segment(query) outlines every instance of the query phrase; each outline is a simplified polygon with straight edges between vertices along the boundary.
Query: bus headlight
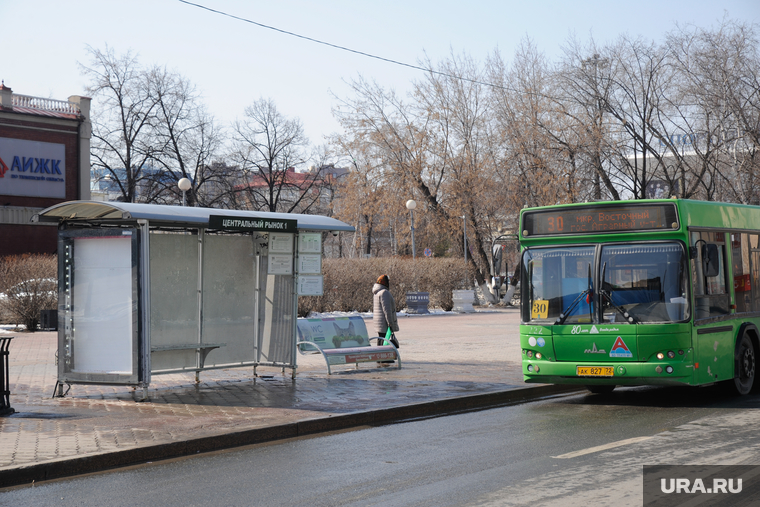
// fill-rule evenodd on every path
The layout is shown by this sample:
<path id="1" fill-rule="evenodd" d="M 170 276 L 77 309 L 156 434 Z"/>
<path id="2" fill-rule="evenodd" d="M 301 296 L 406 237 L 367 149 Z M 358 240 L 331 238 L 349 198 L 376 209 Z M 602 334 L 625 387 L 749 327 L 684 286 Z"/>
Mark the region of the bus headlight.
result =
<path id="1" fill-rule="evenodd" d="M 657 359 L 660 360 L 664 359 L 664 354 L 661 352 L 660 352 L 656 354 Z"/>
<path id="2" fill-rule="evenodd" d="M 539 352 L 538 351 L 535 355 L 536 359 L 540 359 L 542 358 L 542 354 Z"/>
<path id="3" fill-rule="evenodd" d="M 667 366 L 665 370 L 668 374 L 672 374 L 674 370 L 672 366 Z"/>
<path id="4" fill-rule="evenodd" d="M 531 364 L 530 363 L 527 367 L 528 372 L 531 372 L 531 374 L 534 370 L 534 366 Z"/>
<path id="5" fill-rule="evenodd" d="M 667 355 L 670 359 L 673 359 L 675 356 L 675 352 L 671 351 L 669 351 L 668 350 Z"/>

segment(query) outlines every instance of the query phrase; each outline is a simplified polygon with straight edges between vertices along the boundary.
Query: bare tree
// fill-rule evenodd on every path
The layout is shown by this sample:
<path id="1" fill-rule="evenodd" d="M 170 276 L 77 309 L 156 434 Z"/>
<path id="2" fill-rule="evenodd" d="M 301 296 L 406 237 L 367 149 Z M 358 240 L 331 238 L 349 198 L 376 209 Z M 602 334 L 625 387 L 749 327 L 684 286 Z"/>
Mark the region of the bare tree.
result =
<path id="1" fill-rule="evenodd" d="M 403 220 L 399 212 L 404 209 L 404 202 L 411 197 L 415 183 L 421 181 L 425 155 L 425 145 L 428 132 L 418 127 L 425 120 L 417 119 L 416 112 L 393 92 L 385 90 L 376 84 L 360 78 L 351 83 L 355 96 L 351 99 L 340 99 L 340 105 L 333 111 L 347 133 L 332 139 L 333 145 L 344 154 L 352 170 L 348 180 L 348 188 L 356 193 L 355 198 L 343 199 L 339 217 L 353 224 L 357 229 L 355 241 L 356 248 L 364 255 L 373 253 L 373 240 L 377 249 L 380 245 L 379 241 L 384 235 L 391 240 L 386 242 L 387 252 L 398 252 L 398 242 L 409 238 L 397 228 L 391 232 L 391 225 Z M 432 192 L 427 188 L 428 199 Z"/>
<path id="2" fill-rule="evenodd" d="M 109 181 L 109 190 L 118 189 L 119 200 L 130 202 L 178 203 L 182 198 L 176 184 L 180 178 L 186 177 L 193 183 L 187 201 L 192 205 L 197 202 L 205 206 L 214 206 L 225 202 L 230 190 L 228 165 L 215 161 L 223 139 L 222 133 L 204 107 L 193 85 L 185 77 L 158 66 L 147 69 L 140 66 L 136 57 L 129 52 L 118 57 L 110 47 L 103 51 L 90 48 L 91 67 L 83 67 L 83 73 L 92 80 L 88 89 L 98 101 L 98 107 L 93 109 L 93 167 L 96 180 Z M 219 174 L 215 169 L 224 169 Z"/>
<path id="3" fill-rule="evenodd" d="M 603 104 L 608 113 L 616 122 L 613 132 L 618 147 L 610 163 L 617 169 L 619 182 L 634 199 L 645 199 L 647 184 L 655 177 L 656 165 L 650 168 L 650 161 L 658 159 L 660 154 L 656 146 L 665 133 L 656 127 L 658 117 L 668 113 L 666 95 L 673 83 L 673 73 L 667 59 L 667 52 L 663 47 L 639 38 L 633 39 L 624 36 L 612 47 L 611 52 L 614 68 L 610 75 L 611 85 L 611 95 Z"/>
<path id="4" fill-rule="evenodd" d="M 583 134 L 583 147 L 581 152 L 593 170 L 595 199 L 608 198 L 618 200 L 626 195 L 638 199 L 645 198 L 647 185 L 654 178 L 660 153 L 657 149 L 664 126 L 656 121 L 665 114 L 666 96 L 674 76 L 667 60 L 667 51 L 657 44 L 623 36 L 614 44 L 600 48 L 592 40 L 586 47 L 571 39 L 565 47 L 565 56 L 558 74 L 560 85 L 557 97 L 558 106 L 570 116 Z"/>
<path id="5" fill-rule="evenodd" d="M 87 47 L 91 60 L 89 67 L 81 66 L 82 72 L 91 82 L 87 89 L 98 104 L 92 119 L 93 129 L 92 158 L 97 177 L 109 180 L 112 186 L 118 189 L 121 201 L 134 202 L 138 199 L 138 186 L 146 175 L 145 169 L 154 152 L 148 134 L 151 124 L 155 117 L 156 99 L 149 91 L 144 73 L 138 64 L 137 57 L 130 52 L 118 57 L 107 45 L 103 51 Z"/>
<path id="6" fill-rule="evenodd" d="M 230 189 L 227 184 L 229 173 L 225 164 L 214 163 L 223 139 L 221 130 L 216 125 L 213 118 L 206 111 L 193 85 L 186 79 L 161 67 L 154 67 L 145 73 L 149 92 L 156 102 L 154 118 L 149 130 L 153 146 L 151 162 L 157 170 L 146 176 L 151 185 L 146 190 L 147 200 L 162 203 L 175 203 L 181 200 L 176 182 L 182 178 L 187 178 L 193 183 L 187 194 L 187 203 L 190 207 L 196 204 L 208 207 L 222 203 Z"/>
<path id="7" fill-rule="evenodd" d="M 452 57 L 436 67 L 427 61 L 429 71 L 424 79 L 414 85 L 414 91 L 407 103 L 393 92 L 361 78 L 351 83 L 356 97 L 343 101 L 336 114 L 347 134 L 337 141 L 342 146 L 362 154 L 361 180 L 366 190 L 369 184 L 381 190 L 373 196 L 386 205 L 383 214 L 386 227 L 406 220 L 405 201 L 413 196 L 418 202 L 414 223 L 418 238 L 450 244 L 450 252 L 462 252 L 463 219 L 467 221 L 469 241 L 474 253 L 467 258 L 476 266 L 476 281 L 490 298 L 499 299 L 491 290 L 490 256 L 492 232 L 499 226 L 498 202 L 505 195 L 492 181 L 495 162 L 491 142 L 488 97 L 480 81 L 482 72 L 469 57 Z M 408 240 L 407 227 L 394 227 L 399 242 Z"/>
<path id="8" fill-rule="evenodd" d="M 610 159 L 615 150 L 614 145 L 610 145 L 612 126 L 605 107 L 612 93 L 612 81 L 610 77 L 614 67 L 614 60 L 607 49 L 598 47 L 592 38 L 585 46 L 572 37 L 564 47 L 565 56 L 553 74 L 554 86 L 549 93 L 553 100 L 553 108 L 566 119 L 562 122 L 570 128 L 554 130 L 552 136 L 559 136 L 565 129 L 574 132 L 578 136 L 561 143 L 566 146 L 567 154 L 571 161 L 569 172 L 574 172 L 573 179 L 581 189 L 585 187 L 593 190 L 587 195 L 572 192 L 574 199 L 582 200 L 621 199 L 615 175 L 611 174 Z"/>
<path id="9" fill-rule="evenodd" d="M 704 165 L 706 176 L 699 179 L 700 193 L 704 198 L 757 204 L 760 200 L 760 182 L 758 178 L 760 146 L 760 64 L 757 26 L 724 19 L 717 29 L 711 30 L 692 27 L 679 27 L 668 35 L 667 41 L 673 60 L 681 78 L 681 87 L 691 122 L 690 131 L 674 139 L 687 146 L 690 158 Z M 686 114 L 678 108 L 682 122 Z"/>
<path id="10" fill-rule="evenodd" d="M 430 215 L 433 230 L 446 232 L 457 246 L 467 223 L 468 241 L 472 253 L 467 259 L 475 265 L 475 278 L 489 302 L 498 302 L 500 282 L 496 282 L 491 263 L 492 240 L 504 220 L 503 213 L 506 204 L 505 191 L 493 182 L 497 166 L 497 149 L 494 145 L 492 112 L 490 106 L 489 87 L 484 86 L 485 72 L 471 57 L 451 55 L 448 59 L 435 66 L 429 61 L 425 63 L 429 70 L 425 79 L 415 85 L 415 97 L 421 112 L 427 120 L 426 130 L 430 137 L 428 161 L 429 167 L 438 168 L 434 182 L 437 186 L 435 197 L 438 205 Z M 418 186 L 417 190 L 423 192 L 426 188 Z"/>
<path id="11" fill-rule="evenodd" d="M 321 178 L 319 171 L 299 173 L 295 172 L 296 167 L 303 166 L 307 163 L 306 148 L 308 142 L 299 119 L 288 119 L 280 113 L 272 100 L 260 99 L 245 109 L 245 120 L 235 122 L 233 138 L 234 142 L 234 157 L 242 172 L 241 180 L 236 189 L 237 206 L 275 212 L 296 212 L 307 213 L 320 202 Z"/>
<path id="12" fill-rule="evenodd" d="M 561 85 L 543 57 L 528 39 L 517 49 L 513 66 L 507 66 L 496 52 L 489 61 L 489 77 L 494 86 L 491 95 L 495 127 L 494 132 L 499 162 L 496 166 L 497 181 L 508 193 L 508 207 L 511 211 L 513 226 L 520 208 L 525 205 L 534 206 L 571 202 L 576 199 L 585 200 L 591 194 L 582 169 L 583 131 L 587 127 L 571 115 L 572 102 L 568 106 L 558 98 L 555 88 Z"/>

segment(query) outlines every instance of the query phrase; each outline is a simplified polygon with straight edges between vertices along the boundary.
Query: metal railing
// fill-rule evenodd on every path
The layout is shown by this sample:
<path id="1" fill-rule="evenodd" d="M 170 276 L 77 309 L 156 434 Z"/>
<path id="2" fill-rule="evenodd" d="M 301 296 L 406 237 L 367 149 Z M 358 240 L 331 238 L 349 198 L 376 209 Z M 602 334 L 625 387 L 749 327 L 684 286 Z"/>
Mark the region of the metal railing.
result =
<path id="1" fill-rule="evenodd" d="M 10 405 L 9 363 L 9 346 L 13 337 L 4 337 L 0 339 L 0 416 L 12 414 L 14 410 Z"/>

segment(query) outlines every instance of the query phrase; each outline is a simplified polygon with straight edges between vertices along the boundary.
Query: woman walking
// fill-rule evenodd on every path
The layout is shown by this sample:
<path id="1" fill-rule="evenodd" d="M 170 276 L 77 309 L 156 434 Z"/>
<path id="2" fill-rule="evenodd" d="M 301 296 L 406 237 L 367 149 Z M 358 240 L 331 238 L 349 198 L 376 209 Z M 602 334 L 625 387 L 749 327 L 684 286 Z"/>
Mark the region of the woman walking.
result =
<path id="1" fill-rule="evenodd" d="M 377 280 L 372 289 L 373 295 L 373 319 L 378 336 L 384 339 L 389 328 L 394 332 L 399 331 L 395 302 L 389 288 L 389 279 L 387 275 L 383 274 Z M 391 363 L 394 361 L 384 361 L 384 363 Z M 383 344 L 382 340 L 378 343 Z"/>

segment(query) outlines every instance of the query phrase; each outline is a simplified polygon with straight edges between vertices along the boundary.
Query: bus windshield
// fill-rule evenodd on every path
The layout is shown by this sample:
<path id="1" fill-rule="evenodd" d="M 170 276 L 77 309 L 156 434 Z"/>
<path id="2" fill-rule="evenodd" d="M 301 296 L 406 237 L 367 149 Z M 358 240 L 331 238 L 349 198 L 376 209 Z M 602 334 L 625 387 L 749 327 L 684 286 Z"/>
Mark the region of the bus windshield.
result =
<path id="1" fill-rule="evenodd" d="M 676 242 L 635 243 L 587 246 L 532 248 L 524 251 L 522 263 L 523 296 L 528 304 L 524 305 L 523 322 L 541 324 L 618 323 L 656 323 L 679 322 L 689 319 L 686 261 L 683 245 Z"/>

